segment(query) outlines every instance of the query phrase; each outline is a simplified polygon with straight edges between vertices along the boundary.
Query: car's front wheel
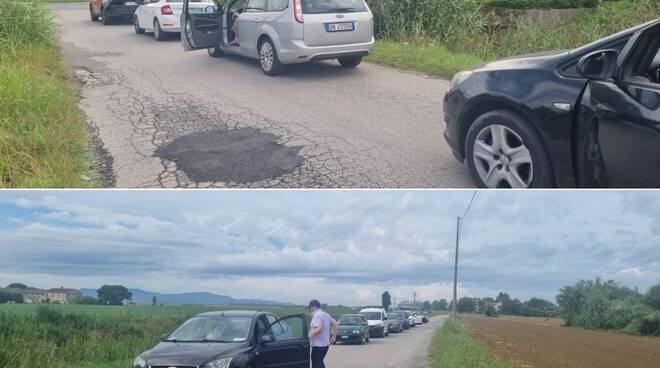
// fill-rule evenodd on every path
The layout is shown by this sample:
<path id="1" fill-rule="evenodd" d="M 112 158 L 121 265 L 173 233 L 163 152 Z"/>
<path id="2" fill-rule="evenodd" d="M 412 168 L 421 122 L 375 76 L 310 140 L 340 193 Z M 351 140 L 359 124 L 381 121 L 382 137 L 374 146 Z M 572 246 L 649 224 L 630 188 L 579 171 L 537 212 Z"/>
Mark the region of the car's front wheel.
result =
<path id="1" fill-rule="evenodd" d="M 139 20 L 137 16 L 134 16 L 134 30 L 136 34 L 143 34 L 145 33 L 145 29 L 140 27 L 139 22 Z"/>
<path id="2" fill-rule="evenodd" d="M 263 71 L 266 75 L 273 76 L 281 74 L 284 70 L 285 66 L 281 63 L 278 56 L 277 51 L 272 42 L 269 38 L 265 38 L 259 45 L 259 59 L 261 67 Z"/>
<path id="3" fill-rule="evenodd" d="M 357 57 L 342 57 L 338 58 L 338 60 L 342 67 L 347 68 L 354 68 L 361 64 L 362 60 L 362 59 L 361 55 Z"/>
<path id="4" fill-rule="evenodd" d="M 207 49 L 208 54 L 212 57 L 221 57 L 225 56 L 225 52 L 219 47 L 213 47 Z"/>
<path id="5" fill-rule="evenodd" d="M 466 156 L 468 167 L 473 178 L 478 186 L 489 188 L 541 188 L 553 186 L 553 177 L 549 158 L 540 139 L 529 123 L 517 114 L 504 110 L 500 110 L 487 113 L 476 119 L 468 131 L 466 139 Z"/>

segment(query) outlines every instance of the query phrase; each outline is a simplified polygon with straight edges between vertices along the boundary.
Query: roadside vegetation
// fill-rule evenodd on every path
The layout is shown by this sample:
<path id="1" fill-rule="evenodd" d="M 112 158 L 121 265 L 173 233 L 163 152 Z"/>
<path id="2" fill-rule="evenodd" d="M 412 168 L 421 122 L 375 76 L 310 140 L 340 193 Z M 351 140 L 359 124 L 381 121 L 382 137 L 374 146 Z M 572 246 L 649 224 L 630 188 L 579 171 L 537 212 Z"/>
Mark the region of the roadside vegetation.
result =
<path id="1" fill-rule="evenodd" d="M 18 2 L 11 0 L 0 0 L 0 187 L 6 188 L 25 187 L 81 187 L 87 185 L 81 181 L 81 175 L 88 171 L 86 133 L 77 102 L 75 89 L 69 81 L 70 74 L 62 60 L 55 36 L 55 26 L 49 13 L 39 1 Z"/>
<path id="2" fill-rule="evenodd" d="M 369 57 L 369 61 L 396 67 L 415 70 L 449 78 L 457 71 L 486 61 L 515 55 L 555 49 L 568 49 L 583 45 L 613 33 L 660 17 L 660 0 L 595 1 L 591 0 L 370 0 L 369 4 L 375 15 L 375 24 L 378 40 L 374 54 Z M 511 27 L 503 27 L 489 21 L 488 10 L 494 7 L 521 8 L 580 8 L 574 18 L 558 26 L 548 27 L 520 22 Z M 426 60 L 430 56 L 432 61 Z"/>
<path id="3" fill-rule="evenodd" d="M 474 340 L 465 326 L 460 320 L 449 318 L 440 329 L 436 331 L 433 337 L 429 352 L 430 368 L 507 368 L 510 366 L 506 362 L 489 353 L 489 351 Z"/>
<path id="4" fill-rule="evenodd" d="M 121 368 L 129 367 L 136 356 L 156 344 L 162 334 L 172 329 L 190 315 L 211 310 L 236 309 L 254 309 L 270 311 L 280 316 L 307 313 L 306 309 L 299 307 L 215 307 L 193 306 L 121 306 L 73 305 L 0 304 L 0 367 L 24 368 L 33 367 L 74 368 Z M 341 314 L 357 312 L 348 308 L 331 307 L 326 310 L 336 318 Z"/>

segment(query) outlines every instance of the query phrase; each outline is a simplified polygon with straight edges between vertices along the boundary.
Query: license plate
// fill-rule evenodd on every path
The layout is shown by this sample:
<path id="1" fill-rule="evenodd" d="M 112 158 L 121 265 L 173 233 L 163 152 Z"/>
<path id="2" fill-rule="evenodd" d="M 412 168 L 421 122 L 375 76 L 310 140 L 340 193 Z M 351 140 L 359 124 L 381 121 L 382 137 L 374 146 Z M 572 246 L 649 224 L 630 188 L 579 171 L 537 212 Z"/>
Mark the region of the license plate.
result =
<path id="1" fill-rule="evenodd" d="M 342 339 L 347 339 L 350 337 L 346 336 L 341 336 Z"/>
<path id="2" fill-rule="evenodd" d="M 137 5 L 137 3 L 133 1 L 127 1 L 129 2 L 125 2 L 124 5 L 130 6 L 133 5 Z"/>
<path id="3" fill-rule="evenodd" d="M 340 23 L 326 23 L 326 31 L 329 32 L 339 32 L 354 31 L 354 23 L 352 22 L 344 22 Z"/>

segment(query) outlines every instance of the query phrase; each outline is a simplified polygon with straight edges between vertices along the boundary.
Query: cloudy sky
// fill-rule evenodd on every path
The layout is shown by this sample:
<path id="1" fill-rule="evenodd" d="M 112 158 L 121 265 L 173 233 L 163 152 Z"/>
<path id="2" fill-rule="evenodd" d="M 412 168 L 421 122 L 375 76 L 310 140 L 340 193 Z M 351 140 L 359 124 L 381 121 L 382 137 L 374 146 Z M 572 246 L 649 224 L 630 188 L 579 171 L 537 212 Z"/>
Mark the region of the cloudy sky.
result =
<path id="1" fill-rule="evenodd" d="M 358 305 L 379 303 L 381 293 L 387 289 L 398 300 L 411 299 L 414 291 L 422 299 L 451 298 L 456 217 L 463 213 L 472 191 L 313 191 L 204 191 L 0 191 L 0 286 L 19 281 L 37 287 L 97 288 L 104 283 L 116 283 L 157 292 L 209 291 L 239 298 L 260 298 L 305 304 L 312 297 L 331 304 Z M 553 300 L 559 287 L 599 275 L 643 290 L 660 281 L 660 192 L 536 192 L 479 192 L 464 223 L 460 265 L 460 296 L 492 296 L 502 290 L 522 299 L 537 296 Z"/>

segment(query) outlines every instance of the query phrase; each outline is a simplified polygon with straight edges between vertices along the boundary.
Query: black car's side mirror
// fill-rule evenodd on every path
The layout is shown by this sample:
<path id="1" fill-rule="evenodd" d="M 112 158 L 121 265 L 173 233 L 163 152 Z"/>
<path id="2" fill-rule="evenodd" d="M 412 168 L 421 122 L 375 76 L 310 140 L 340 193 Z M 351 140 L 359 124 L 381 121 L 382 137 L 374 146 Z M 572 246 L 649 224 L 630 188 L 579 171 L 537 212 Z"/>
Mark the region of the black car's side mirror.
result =
<path id="1" fill-rule="evenodd" d="M 614 77 L 617 69 L 618 51 L 609 49 L 611 50 L 602 50 L 590 53 L 580 59 L 577 66 L 578 72 L 584 77 L 590 79 L 603 80 L 607 80 Z"/>
<path id="2" fill-rule="evenodd" d="M 270 343 L 275 342 L 275 337 L 271 334 L 265 334 L 260 337 L 259 342 L 261 344 L 266 344 Z"/>

